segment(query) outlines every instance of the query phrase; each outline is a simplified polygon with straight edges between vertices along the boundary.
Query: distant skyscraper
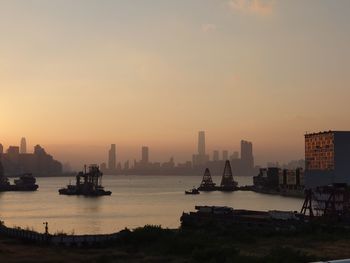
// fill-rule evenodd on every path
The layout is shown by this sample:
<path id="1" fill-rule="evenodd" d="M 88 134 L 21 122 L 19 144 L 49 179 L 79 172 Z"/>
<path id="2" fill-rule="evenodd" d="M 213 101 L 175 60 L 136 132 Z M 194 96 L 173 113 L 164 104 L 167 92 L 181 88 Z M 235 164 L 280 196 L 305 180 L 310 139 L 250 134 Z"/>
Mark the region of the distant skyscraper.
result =
<path id="1" fill-rule="evenodd" d="M 149 161 L 149 148 L 146 146 L 142 146 L 142 163 L 148 163 Z"/>
<path id="2" fill-rule="evenodd" d="M 198 166 L 204 166 L 209 160 L 209 155 L 206 155 L 205 146 L 205 132 L 203 131 L 199 131 L 198 136 L 198 154 L 194 154 L 192 159 L 194 168 L 195 167 Z"/>
<path id="3" fill-rule="evenodd" d="M 247 141 L 242 140 L 241 143 L 241 160 L 244 165 L 248 168 L 253 168 L 254 166 L 253 149 L 252 143 Z"/>
<path id="4" fill-rule="evenodd" d="M 214 150 L 213 153 L 213 161 L 219 161 L 219 151 L 218 150 Z"/>
<path id="5" fill-rule="evenodd" d="M 116 146 L 115 144 L 111 144 L 111 147 L 108 154 L 108 169 L 111 170 L 115 170 L 116 168 Z"/>
<path id="6" fill-rule="evenodd" d="M 224 161 L 228 160 L 228 151 L 227 150 L 223 150 L 222 154 L 223 158 L 223 162 Z"/>
<path id="7" fill-rule="evenodd" d="M 4 150 L 3 151 L 3 146 L 4 145 L 0 144 L 0 154 L 3 154 Z"/>
<path id="8" fill-rule="evenodd" d="M 21 139 L 20 146 L 20 153 L 22 154 L 26 154 L 27 152 L 27 147 L 26 140 L 23 136 Z"/>
<path id="9" fill-rule="evenodd" d="M 199 131 L 198 138 L 198 155 L 205 155 L 205 132 L 203 131 Z"/>

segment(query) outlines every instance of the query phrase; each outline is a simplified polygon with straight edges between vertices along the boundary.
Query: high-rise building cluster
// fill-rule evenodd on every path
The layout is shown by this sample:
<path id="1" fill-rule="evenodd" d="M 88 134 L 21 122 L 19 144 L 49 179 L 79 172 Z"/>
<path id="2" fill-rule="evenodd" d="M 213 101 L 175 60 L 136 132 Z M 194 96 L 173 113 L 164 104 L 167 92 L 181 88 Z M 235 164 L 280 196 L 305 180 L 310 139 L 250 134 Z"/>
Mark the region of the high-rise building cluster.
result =
<path id="1" fill-rule="evenodd" d="M 150 161 L 150 150 L 148 146 L 142 146 L 140 160 L 134 160 L 131 166 L 129 159 L 122 165 L 119 161 L 117 165 L 116 154 L 116 145 L 112 144 L 108 153 L 108 167 L 105 162 L 101 164 L 101 170 L 106 174 L 171 174 L 175 175 L 188 174 L 202 174 L 205 168 L 210 168 L 213 174 L 221 174 L 226 160 L 230 160 L 231 162 L 233 171 L 238 175 L 256 175 L 257 170 L 254 166 L 253 148 L 252 143 L 244 140 L 241 141 L 241 158 L 239 158 L 239 153 L 235 150 L 230 156 L 228 150 L 223 150 L 221 156 L 219 150 L 214 150 L 212 161 L 206 151 L 206 139 L 204 131 L 199 131 L 198 136 L 197 153 L 193 154 L 192 161 L 188 161 L 175 165 L 174 158 L 170 157 L 169 161 L 163 163 Z"/>
<path id="2" fill-rule="evenodd" d="M 43 176 L 60 175 L 62 172 L 62 164 L 54 159 L 51 155 L 47 154 L 45 150 L 39 145 L 35 145 L 33 153 L 28 153 L 26 139 L 22 138 L 20 142 L 20 146 L 10 146 L 5 153 L 3 147 L 0 143 L 0 160 L 3 166 L 4 173 L 6 176 L 10 176 L 19 175 L 25 173 L 31 173 L 36 176 Z"/>

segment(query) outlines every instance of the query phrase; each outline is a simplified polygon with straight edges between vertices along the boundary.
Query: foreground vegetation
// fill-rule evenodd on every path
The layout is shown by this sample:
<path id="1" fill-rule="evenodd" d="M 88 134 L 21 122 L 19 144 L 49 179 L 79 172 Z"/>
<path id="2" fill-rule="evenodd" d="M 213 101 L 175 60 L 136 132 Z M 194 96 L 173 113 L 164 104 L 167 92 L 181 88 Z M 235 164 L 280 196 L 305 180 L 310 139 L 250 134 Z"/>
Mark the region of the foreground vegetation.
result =
<path id="1" fill-rule="evenodd" d="M 74 248 L 56 247 L 25 243 L 6 237 L 0 237 L 0 262 L 130 262 L 244 262 L 264 262 L 268 263 L 287 262 L 295 263 L 331 259 L 337 259 L 350 257 L 350 230 L 342 228 L 308 225 L 297 230 L 279 231 L 272 231 L 257 229 L 244 229 L 240 227 L 221 228 L 213 225 L 208 227 L 175 230 L 163 229 L 158 226 L 147 226 L 130 231 L 123 229 L 121 237 L 116 242 L 105 247 Z"/>

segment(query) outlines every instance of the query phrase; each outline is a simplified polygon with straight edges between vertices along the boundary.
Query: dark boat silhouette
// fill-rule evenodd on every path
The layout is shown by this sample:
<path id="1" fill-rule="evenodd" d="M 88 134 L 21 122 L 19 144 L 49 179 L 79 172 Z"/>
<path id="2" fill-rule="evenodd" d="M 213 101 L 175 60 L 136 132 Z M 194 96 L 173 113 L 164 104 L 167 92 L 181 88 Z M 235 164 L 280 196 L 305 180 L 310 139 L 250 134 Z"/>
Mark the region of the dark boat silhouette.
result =
<path id="1" fill-rule="evenodd" d="M 14 184 L 10 184 L 8 178 L 4 176 L 4 170 L 2 165 L 0 161 L 0 192 L 7 191 L 35 191 L 38 189 L 38 185 L 36 183 L 36 178 L 31 175 L 33 174 L 27 173 L 22 175 L 17 179 L 14 180 Z"/>
<path id="2" fill-rule="evenodd" d="M 200 194 L 199 190 L 195 188 L 191 188 L 193 189 L 187 191 L 186 189 L 185 194 L 189 195 L 193 195 Z"/>
<path id="3" fill-rule="evenodd" d="M 84 172 L 79 172 L 76 178 L 76 185 L 67 185 L 67 187 L 59 189 L 59 194 L 66 195 L 75 195 L 94 196 L 98 196 L 111 195 L 112 191 L 106 191 L 102 185 L 102 177 L 103 173 L 99 169 L 98 165 L 90 165 L 88 173 L 85 166 Z"/>

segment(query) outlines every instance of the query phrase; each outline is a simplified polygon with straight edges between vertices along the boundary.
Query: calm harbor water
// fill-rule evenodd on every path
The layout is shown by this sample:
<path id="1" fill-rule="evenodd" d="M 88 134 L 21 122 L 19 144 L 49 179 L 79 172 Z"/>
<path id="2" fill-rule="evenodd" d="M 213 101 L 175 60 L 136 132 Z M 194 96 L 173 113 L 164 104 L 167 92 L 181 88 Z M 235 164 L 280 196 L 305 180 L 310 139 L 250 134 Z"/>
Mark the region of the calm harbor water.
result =
<path id="1" fill-rule="evenodd" d="M 62 232 L 80 234 L 96 234 L 116 232 L 126 227 L 133 228 L 147 224 L 160 225 L 171 228 L 177 228 L 180 224 L 179 219 L 183 211 L 193 211 L 195 205 L 224 205 L 242 209 L 265 210 L 300 210 L 303 200 L 294 198 L 268 195 L 240 191 L 231 193 L 219 192 L 202 193 L 198 195 L 184 195 L 185 190 L 199 185 L 202 177 L 194 176 L 112 176 L 104 175 L 103 180 L 104 187 L 113 192 L 111 196 L 105 196 L 96 198 L 76 196 L 63 196 L 58 194 L 58 189 L 68 184 L 70 179 L 74 182 L 74 178 L 63 177 L 53 178 L 37 178 L 39 188 L 37 192 L 10 192 L 0 193 L 0 218 L 7 226 L 19 226 L 24 228 L 28 227 L 40 232 L 44 231 L 43 221 L 49 222 L 49 233 Z M 252 179 L 245 177 L 234 177 L 242 185 L 252 184 Z M 212 178 L 216 183 L 220 183 L 220 177 Z"/>

